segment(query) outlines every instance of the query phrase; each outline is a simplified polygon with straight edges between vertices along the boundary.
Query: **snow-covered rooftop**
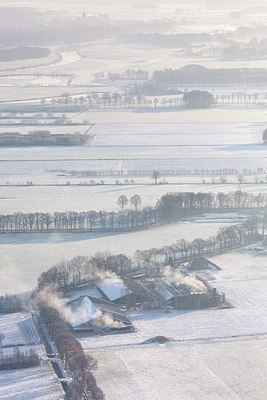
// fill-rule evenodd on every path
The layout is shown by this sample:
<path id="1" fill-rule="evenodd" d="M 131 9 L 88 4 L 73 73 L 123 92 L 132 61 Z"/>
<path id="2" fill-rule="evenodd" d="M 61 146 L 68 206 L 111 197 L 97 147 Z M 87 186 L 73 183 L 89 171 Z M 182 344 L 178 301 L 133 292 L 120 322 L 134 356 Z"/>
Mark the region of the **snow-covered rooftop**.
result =
<path id="1" fill-rule="evenodd" d="M 108 278 L 98 283 L 97 287 L 99 288 L 110 301 L 114 301 L 121 298 L 130 293 L 130 292 L 124 284 L 122 280 L 118 278 Z"/>
<path id="2" fill-rule="evenodd" d="M 102 297 L 101 293 L 96 289 L 98 288 L 93 287 L 92 288 L 88 288 L 81 290 L 76 291 L 71 294 L 68 300 L 70 302 L 75 300 L 79 298 L 84 296 L 88 296 L 94 298 L 101 299 Z"/>
<path id="3" fill-rule="evenodd" d="M 163 283 L 159 282 L 158 281 L 156 287 L 155 285 L 155 290 L 166 300 L 168 301 L 174 298 L 173 292 L 172 294 Z"/>

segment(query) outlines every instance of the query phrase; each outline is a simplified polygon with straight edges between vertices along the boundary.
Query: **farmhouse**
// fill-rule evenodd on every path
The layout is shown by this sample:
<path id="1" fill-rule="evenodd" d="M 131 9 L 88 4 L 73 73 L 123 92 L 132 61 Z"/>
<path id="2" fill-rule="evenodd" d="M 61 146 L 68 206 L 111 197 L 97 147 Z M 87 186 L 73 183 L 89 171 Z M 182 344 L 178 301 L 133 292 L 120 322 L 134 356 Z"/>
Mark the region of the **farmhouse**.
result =
<path id="1" fill-rule="evenodd" d="M 78 334 L 90 334 L 97 335 L 95 334 L 119 333 L 128 332 L 133 330 L 131 322 L 122 310 L 112 303 L 103 299 L 90 298 L 89 296 L 80 296 L 80 297 L 67 303 L 67 305 L 72 311 L 77 313 L 77 321 L 72 324 L 74 332 Z M 90 304 L 90 310 L 84 306 Z M 81 315 L 81 319 L 79 321 L 79 315 Z"/>

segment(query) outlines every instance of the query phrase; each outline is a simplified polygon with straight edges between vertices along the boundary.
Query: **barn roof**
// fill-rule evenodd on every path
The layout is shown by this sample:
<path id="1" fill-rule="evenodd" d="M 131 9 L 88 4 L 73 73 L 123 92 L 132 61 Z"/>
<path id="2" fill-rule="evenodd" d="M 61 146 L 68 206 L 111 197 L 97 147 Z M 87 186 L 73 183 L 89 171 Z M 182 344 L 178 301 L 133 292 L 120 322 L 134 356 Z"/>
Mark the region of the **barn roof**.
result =
<path id="1" fill-rule="evenodd" d="M 97 284 L 97 288 L 99 289 L 101 293 L 103 293 L 108 300 L 113 301 L 117 300 L 125 296 L 130 293 L 130 292 L 125 285 L 121 279 L 117 278 L 109 278 L 103 280 Z"/>
<path id="2" fill-rule="evenodd" d="M 188 264 L 188 269 L 191 270 L 208 269 L 209 267 L 209 261 L 203 257 L 199 257 L 194 259 Z"/>

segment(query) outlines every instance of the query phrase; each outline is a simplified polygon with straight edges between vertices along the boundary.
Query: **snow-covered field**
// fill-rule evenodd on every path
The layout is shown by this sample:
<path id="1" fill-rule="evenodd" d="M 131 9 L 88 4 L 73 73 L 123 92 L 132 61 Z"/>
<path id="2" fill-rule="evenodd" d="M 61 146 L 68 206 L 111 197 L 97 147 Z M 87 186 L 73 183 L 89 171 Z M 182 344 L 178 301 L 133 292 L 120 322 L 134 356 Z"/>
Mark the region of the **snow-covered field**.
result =
<path id="1" fill-rule="evenodd" d="M 43 186 L 28 186 L 0 187 L 0 201 L 1 213 L 5 214 L 17 212 L 50 212 L 75 211 L 79 212 L 83 211 L 96 210 L 119 211 L 117 200 L 120 195 L 125 195 L 129 198 L 138 193 L 142 199 L 142 206 L 154 206 L 159 198 L 168 192 L 220 192 L 232 192 L 236 190 L 242 190 L 255 193 L 267 191 L 267 184 L 220 184 L 216 185 L 196 183 L 197 184 L 181 184 L 157 185 L 153 185 L 147 180 L 145 183 L 137 185 L 121 185 L 73 186 L 55 186 L 51 187 Z M 21 177 L 14 183 L 21 182 L 25 184 L 28 179 L 32 181 L 32 177 Z M 73 180 L 64 178 L 64 183 Z M 128 209 L 133 209 L 130 205 Z M 202 179 L 199 176 L 198 181 Z"/>
<path id="2" fill-rule="evenodd" d="M 100 124 L 93 126 L 92 134 L 97 135 L 92 144 L 94 146 L 110 146 L 111 142 L 110 138 L 112 137 L 112 146 L 116 145 L 120 146 L 125 145 L 129 146 L 138 145 L 158 145 L 162 146 L 173 145 L 209 145 L 225 145 L 248 144 L 262 143 L 262 132 L 264 128 L 264 124 L 226 123 L 217 124 L 213 123 L 201 124 L 163 124 Z"/>
<path id="3" fill-rule="evenodd" d="M 19 347 L 22 352 L 33 348 L 42 360 L 40 366 L 35 368 L 6 371 L 1 371 L 0 376 L 0 399 L 23 399 L 27 400 L 32 399 L 48 400 L 46 399 L 56 400 L 63 399 L 63 391 L 49 362 L 44 360 L 45 352 L 44 346 L 41 343 L 30 313 L 25 312 L 13 314 L 0 315 L 0 333 L 4 334 L 3 345 L 3 353 L 5 354 L 13 351 L 14 347 Z"/>
<path id="4" fill-rule="evenodd" d="M 190 124 L 98 124 L 89 131 L 94 138 L 91 146 L 81 147 L 5 148 L 0 149 L 0 184 L 24 184 L 28 181 L 42 185 L 48 184 L 89 183 L 91 179 L 96 179 L 99 184 L 101 179 L 114 186 L 74 187 L 0 187 L 0 202 L 1 212 L 38 211 L 84 210 L 93 209 L 113 209 L 120 194 L 132 195 L 138 192 L 144 199 L 144 205 L 154 205 L 160 196 L 169 191 L 210 190 L 216 191 L 241 189 L 255 191 L 265 190 L 262 185 L 251 185 L 254 178 L 246 179 L 246 184 L 238 185 L 236 177 L 229 178 L 228 182 L 234 185 L 210 185 L 212 177 L 218 171 L 226 168 L 237 170 L 238 172 L 249 171 L 253 173 L 259 169 L 267 170 L 266 146 L 260 142 L 264 125 L 260 123 L 254 124 L 239 123 L 235 124 Z M 209 181 L 201 187 L 201 176 L 191 177 L 161 177 L 173 186 L 153 185 L 149 175 L 144 179 L 129 174 L 133 170 L 146 171 L 155 169 L 166 170 L 183 169 L 193 173 L 198 169 L 203 174 L 209 175 Z M 104 175 L 98 179 L 79 174 L 72 178 L 70 171 L 100 171 L 106 171 L 106 175 L 113 171 L 121 171 L 122 175 L 108 178 Z M 134 179 L 138 185 L 125 185 L 125 178 Z M 73 126 L 74 132 L 85 128 Z M 258 178 L 264 182 L 265 174 Z M 114 185 L 117 178 L 121 185 Z M 67 126 L 69 132 L 73 129 Z M 174 186 L 177 184 L 185 186 Z"/>
<path id="5" fill-rule="evenodd" d="M 1 371 L 0 376 L 0 398 L 7 400 L 15 399 L 24 400 L 64 400 L 64 393 L 61 386 L 56 377 L 50 365 L 44 362 L 41 366 L 33 368 L 8 371 Z"/>
<path id="6" fill-rule="evenodd" d="M 144 123 L 156 123 L 160 124 L 165 123 L 211 123 L 225 123 L 223 122 L 236 123 L 244 122 L 251 123 L 266 123 L 267 110 L 264 108 L 238 109 L 234 108 L 213 108 L 215 109 L 203 110 L 185 110 L 177 111 L 175 110 L 171 112 L 164 110 L 154 110 L 135 112 L 127 110 L 118 110 L 94 111 L 90 110 L 83 113 L 72 120 L 77 121 L 89 120 L 93 123 Z M 31 96 L 29 92 L 27 96 Z"/>
<path id="7" fill-rule="evenodd" d="M 260 123 L 254 124 L 241 123 L 235 124 L 192 124 L 132 124 L 101 124 L 94 126 L 90 132 L 95 138 L 92 146 L 69 148 L 62 147 L 0 149 L 0 182 L 16 184 L 31 181 L 38 184 L 90 181 L 91 178 L 78 176 L 74 178 L 59 171 L 86 170 L 122 170 L 125 174 L 131 169 L 165 169 L 176 168 L 217 170 L 224 168 L 246 169 L 254 171 L 260 168 L 267 170 L 266 145 L 261 144 L 260 140 L 264 125 Z M 121 235 L 107 236 L 83 234 L 49 235 L 8 235 L 0 237 L 0 246 L 3 256 L 1 260 L 1 290 L 29 290 L 36 284 L 36 280 L 40 273 L 61 260 L 79 255 L 90 255 L 98 251 L 122 252 L 131 255 L 137 250 L 163 246 L 174 242 L 180 238 L 191 240 L 197 237 L 207 237 L 215 234 L 223 222 L 218 220 L 171 225 L 157 228 L 152 231 L 144 231 Z M 263 191 L 267 185 L 251 183 L 238 184 L 235 176 L 231 184 L 211 185 L 211 182 L 201 183 L 201 175 L 186 183 L 182 178 L 170 178 L 170 185 L 153 185 L 150 177 L 142 178 L 134 185 L 125 184 L 126 175 L 119 178 L 120 185 L 113 184 L 117 178 L 106 178 L 109 185 L 87 186 L 0 186 L 0 205 L 1 213 L 23 212 L 83 211 L 93 209 L 118 210 L 117 199 L 122 193 L 129 197 L 135 194 L 141 195 L 144 206 L 154 206 L 157 200 L 166 192 L 177 191 L 232 191 L 238 189 L 253 191 Z M 8 269 L 11 276 L 5 275 Z"/>
<path id="8" fill-rule="evenodd" d="M 133 312 L 131 316 L 137 331 L 130 334 L 98 337 L 82 340 L 83 347 L 99 361 L 99 367 L 96 376 L 106 395 L 107 400 L 125 399 L 130 400 L 138 398 L 146 400 L 155 399 L 209 400 L 213 399 L 246 400 L 261 400 L 267 397 L 266 375 L 267 359 L 266 347 L 267 341 L 267 319 L 265 310 L 267 305 L 267 248 L 257 245 L 243 250 L 215 257 L 211 260 L 223 269 L 213 274 L 216 279 L 215 285 L 225 293 L 233 308 L 214 310 L 173 311 L 168 314 L 158 311 Z M 159 335 L 168 336 L 172 341 L 164 345 L 139 345 L 145 340 Z"/>
<path id="9" fill-rule="evenodd" d="M 41 273 L 49 268 L 63 259 L 69 259 L 79 255 L 89 256 L 93 255 L 97 252 L 109 251 L 115 254 L 124 253 L 130 256 L 134 254 L 136 250 L 142 250 L 169 245 L 182 238 L 189 240 L 193 240 L 198 237 L 207 238 L 216 234 L 218 230 L 221 226 L 225 226 L 225 223 L 221 222 L 208 223 L 197 221 L 197 222 L 166 225 L 143 231 L 111 235 L 86 233 L 80 234 L 75 233 L 71 234 L 14 234 L 0 235 L 0 251 L 2 255 L 0 262 L 0 293 L 11 292 L 15 291 L 22 292 L 30 290 L 36 286 L 37 279 Z"/>
<path id="10" fill-rule="evenodd" d="M 99 361 L 99 368 L 95 375 L 108 400 L 116 400 L 121 398 L 129 400 L 141 399 L 146 400 L 227 400 L 262 400 L 267 396 L 266 385 L 267 352 L 266 347 L 267 339 L 256 341 L 246 340 L 229 342 L 182 344 L 152 345 L 91 352 Z"/>
<path id="11" fill-rule="evenodd" d="M 30 313 L 17 313 L 13 314 L 0 315 L 0 332 L 4 334 L 5 336 L 3 340 L 3 346 L 15 346 L 38 345 L 40 344 L 40 340 L 38 335 Z"/>

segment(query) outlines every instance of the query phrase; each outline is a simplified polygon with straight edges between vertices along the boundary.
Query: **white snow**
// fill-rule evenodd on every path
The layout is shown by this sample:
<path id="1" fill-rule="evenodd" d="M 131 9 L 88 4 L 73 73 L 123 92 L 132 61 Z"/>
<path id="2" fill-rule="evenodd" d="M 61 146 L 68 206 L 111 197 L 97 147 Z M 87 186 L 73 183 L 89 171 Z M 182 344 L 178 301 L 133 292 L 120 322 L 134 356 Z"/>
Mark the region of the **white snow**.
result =
<path id="1" fill-rule="evenodd" d="M 171 300 L 174 296 L 167 288 L 163 283 L 157 282 L 155 288 L 155 289 L 166 301 Z"/>
<path id="2" fill-rule="evenodd" d="M 60 261 L 64 259 L 70 259 L 78 255 L 91 256 L 98 252 L 108 251 L 114 254 L 118 254 L 123 253 L 131 257 L 138 250 L 143 250 L 166 245 L 170 245 L 182 238 L 189 240 L 193 240 L 198 237 L 207 238 L 216 234 L 225 223 L 196 223 L 185 222 L 181 223 L 158 226 L 152 229 L 135 232 L 123 233 L 113 235 L 96 233 L 36 234 L 0 234 L 0 249 L 2 256 L 0 259 L 0 293 L 13 292 L 22 292 L 30 290 L 36 286 L 37 279 L 41 273 Z"/>
<path id="3" fill-rule="evenodd" d="M 71 293 L 68 299 L 69 302 L 71 302 L 82 297 L 87 296 L 99 299 L 103 297 L 102 296 L 100 293 L 96 288 L 92 287 L 93 288 L 88 288 Z"/>
<path id="4" fill-rule="evenodd" d="M 99 368 L 96 372 L 96 377 L 106 396 L 106 400 L 116 400 L 121 398 L 129 400 L 141 399 L 146 400 L 234 400 L 262 400 L 267 396 L 266 381 L 267 353 L 266 347 L 267 340 L 263 339 L 256 342 L 248 340 L 238 341 L 185 344 L 176 344 L 139 346 L 106 350 L 101 350 L 90 352 L 99 361 Z"/>
<path id="5" fill-rule="evenodd" d="M 64 392 L 53 371 L 51 366 L 48 363 L 44 362 L 41 366 L 33 368 L 8 371 L 1 371 L 0 376 L 0 398 L 4 400 L 18 399 L 21 400 L 64 400 Z"/>
<path id="6" fill-rule="evenodd" d="M 266 314 L 267 300 L 267 251 L 261 244 L 246 249 L 210 258 L 223 269 L 212 274 L 218 280 L 214 283 L 219 290 L 225 292 L 227 300 L 231 302 L 233 309 L 172 311 L 167 314 L 161 311 L 149 311 L 135 312 L 130 315 L 136 329 L 136 333 L 81 339 L 82 346 L 98 360 L 99 368 L 95 375 L 108 400 L 116 400 L 116 398 L 154 400 L 176 399 L 183 400 L 219 400 L 223 399 L 236 400 L 261 400 L 267 397 L 266 375 L 267 361 L 267 318 Z M 156 336 L 165 336 L 172 341 L 162 345 L 140 344 Z M 263 251 L 257 251 L 261 247 Z M 112 369 L 112 375 L 108 374 Z"/>
<path id="7" fill-rule="evenodd" d="M 62 388 L 49 362 L 45 360 L 46 356 L 45 349 L 41 342 L 30 313 L 25 312 L 5 315 L 0 315 L 0 333 L 4 333 L 3 346 L 3 354 L 11 353 L 16 346 L 23 352 L 33 348 L 41 360 L 41 365 L 34 368 L 5 371 L 0 372 L 0 399 L 41 400 L 63 400 L 64 396 Z"/>
<path id="8" fill-rule="evenodd" d="M 14 314 L 4 314 L 0 315 L 0 332 L 4 334 L 5 336 L 3 340 L 3 346 L 14 346 L 23 345 L 21 346 L 30 345 L 36 345 L 40 344 L 40 340 L 31 316 L 30 313 L 16 313 Z"/>
<path id="9" fill-rule="evenodd" d="M 101 281 L 97 286 L 106 296 L 110 301 L 114 301 L 119 299 L 123 297 L 129 293 L 129 292 L 121 279 L 117 278 L 109 278 Z"/>

